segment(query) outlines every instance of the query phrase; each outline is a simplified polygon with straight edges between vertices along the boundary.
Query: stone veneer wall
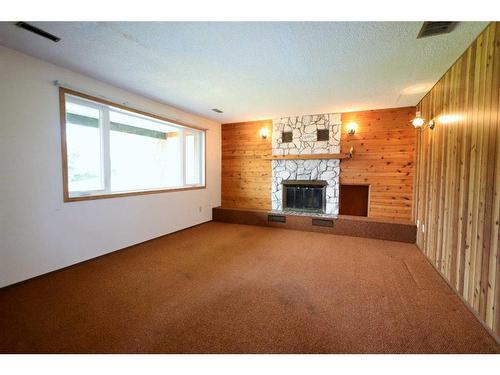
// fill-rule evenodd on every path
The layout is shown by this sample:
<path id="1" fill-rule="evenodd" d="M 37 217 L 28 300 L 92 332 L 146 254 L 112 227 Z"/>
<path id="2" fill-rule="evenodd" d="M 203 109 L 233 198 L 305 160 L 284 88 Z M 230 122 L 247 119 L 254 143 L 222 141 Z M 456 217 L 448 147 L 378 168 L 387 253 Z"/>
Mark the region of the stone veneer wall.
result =
<path id="1" fill-rule="evenodd" d="M 341 115 L 334 113 L 329 114 L 323 114 L 287 117 L 273 120 L 272 149 L 273 155 L 296 155 L 330 153 L 340 153 L 340 137 Z M 325 212 L 326 214 L 337 215 L 339 210 L 339 175 L 340 171 L 338 159 L 321 159 L 307 160 L 294 159 L 290 160 L 272 160 L 272 194 L 271 198 L 273 210 L 282 210 L 282 196 L 283 192 L 282 185 L 282 180 L 323 180 L 327 182 Z M 329 141 L 317 141 L 317 129 L 329 129 Z M 282 135 L 283 131 L 291 131 L 293 135 L 292 142 L 282 143 Z"/>
<path id="2" fill-rule="evenodd" d="M 340 137 L 341 113 L 324 114 L 286 117 L 273 120 L 272 149 L 273 155 L 305 154 L 336 153 L 340 153 Z M 318 129 L 329 129 L 329 141 L 316 141 L 317 133 Z M 293 141 L 288 143 L 282 143 L 282 132 L 293 132 Z"/>
<path id="3" fill-rule="evenodd" d="M 339 202 L 338 198 L 339 188 L 339 159 L 320 159 L 316 160 L 272 160 L 272 210 L 282 210 L 282 195 L 283 193 L 282 180 L 323 180 L 327 182 L 326 191 L 326 196 L 325 213 L 334 215 L 338 214 Z"/>

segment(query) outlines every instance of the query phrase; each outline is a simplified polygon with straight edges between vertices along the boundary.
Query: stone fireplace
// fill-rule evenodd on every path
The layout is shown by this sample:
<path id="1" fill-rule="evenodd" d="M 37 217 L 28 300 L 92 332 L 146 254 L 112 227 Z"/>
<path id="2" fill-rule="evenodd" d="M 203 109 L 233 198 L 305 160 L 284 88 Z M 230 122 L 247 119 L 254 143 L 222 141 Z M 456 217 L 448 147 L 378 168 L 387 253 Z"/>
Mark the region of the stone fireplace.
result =
<path id="1" fill-rule="evenodd" d="M 337 216 L 339 209 L 339 159 L 304 159 L 299 156 L 295 159 L 292 155 L 334 154 L 340 152 L 340 133 L 341 119 L 340 114 L 326 114 L 299 116 L 282 118 L 273 120 L 273 133 L 272 137 L 273 155 L 287 155 L 287 159 L 272 160 L 272 209 L 302 212 L 313 212 Z M 302 201 L 291 207 L 284 204 L 288 196 L 288 186 L 293 186 L 297 188 L 292 190 L 298 199 L 302 196 Z M 317 208 L 317 193 L 308 192 L 306 188 L 313 189 L 318 182 L 321 182 L 322 198 L 321 207 Z M 300 208 L 305 201 L 307 208 Z M 298 180 L 301 185 L 296 185 Z"/>
<path id="2" fill-rule="evenodd" d="M 283 182 L 294 180 L 310 181 L 321 180 L 326 183 L 325 190 L 324 213 L 333 215 L 338 214 L 339 176 L 339 160 L 332 159 L 326 160 L 322 159 L 314 160 L 305 160 L 298 159 L 294 160 L 273 160 L 272 179 L 272 210 L 283 210 Z"/>

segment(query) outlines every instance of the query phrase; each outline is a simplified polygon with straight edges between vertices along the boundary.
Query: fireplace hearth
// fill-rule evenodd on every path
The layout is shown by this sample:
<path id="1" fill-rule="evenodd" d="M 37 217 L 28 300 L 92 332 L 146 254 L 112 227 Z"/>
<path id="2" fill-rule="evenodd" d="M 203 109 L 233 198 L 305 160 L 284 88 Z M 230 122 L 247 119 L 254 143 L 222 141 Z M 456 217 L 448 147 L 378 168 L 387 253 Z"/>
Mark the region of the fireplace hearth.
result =
<path id="1" fill-rule="evenodd" d="M 282 182 L 283 188 L 283 196 L 282 200 L 283 204 L 283 210 L 288 211 L 296 211 L 316 213 L 325 213 L 326 193 L 326 187 L 328 183 L 322 180 L 286 180 Z"/>

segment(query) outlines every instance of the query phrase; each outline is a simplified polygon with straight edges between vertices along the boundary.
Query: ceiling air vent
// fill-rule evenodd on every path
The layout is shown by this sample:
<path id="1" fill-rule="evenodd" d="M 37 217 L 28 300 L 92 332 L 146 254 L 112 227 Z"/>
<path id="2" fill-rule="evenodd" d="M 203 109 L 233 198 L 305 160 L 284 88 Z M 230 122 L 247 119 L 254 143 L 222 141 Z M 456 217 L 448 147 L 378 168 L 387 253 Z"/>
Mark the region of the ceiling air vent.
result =
<path id="1" fill-rule="evenodd" d="M 417 39 L 449 33 L 455 28 L 458 22 L 440 21 L 427 21 L 423 23 L 423 24 L 421 29 L 418 34 Z"/>
<path id="2" fill-rule="evenodd" d="M 17 26 L 21 28 L 31 32 L 48 39 L 54 42 L 59 42 L 60 38 L 41 29 L 25 22 L 17 22 L 16 25 Z"/>

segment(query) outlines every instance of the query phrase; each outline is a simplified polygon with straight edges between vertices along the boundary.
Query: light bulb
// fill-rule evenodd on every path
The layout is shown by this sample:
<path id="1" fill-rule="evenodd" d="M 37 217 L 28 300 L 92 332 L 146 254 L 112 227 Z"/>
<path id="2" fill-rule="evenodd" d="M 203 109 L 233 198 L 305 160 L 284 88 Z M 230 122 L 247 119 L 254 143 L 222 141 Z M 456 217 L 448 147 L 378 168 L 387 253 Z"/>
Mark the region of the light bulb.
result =
<path id="1" fill-rule="evenodd" d="M 347 124 L 347 133 L 350 135 L 354 135 L 356 131 L 357 127 L 357 124 L 355 122 L 351 122 Z"/>
<path id="2" fill-rule="evenodd" d="M 412 125 L 416 128 L 421 128 L 424 124 L 424 120 L 421 116 L 421 112 L 419 111 L 416 112 L 416 116 L 412 121 Z"/>
<path id="3" fill-rule="evenodd" d="M 268 129 L 265 127 L 264 127 L 260 129 L 259 133 L 262 139 L 267 139 L 268 135 Z"/>
<path id="4" fill-rule="evenodd" d="M 420 128 L 422 127 L 424 123 L 424 119 L 419 117 L 418 117 L 412 120 L 413 127 L 414 126 L 416 128 Z"/>

